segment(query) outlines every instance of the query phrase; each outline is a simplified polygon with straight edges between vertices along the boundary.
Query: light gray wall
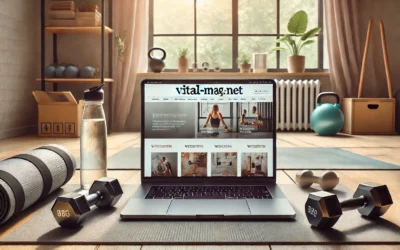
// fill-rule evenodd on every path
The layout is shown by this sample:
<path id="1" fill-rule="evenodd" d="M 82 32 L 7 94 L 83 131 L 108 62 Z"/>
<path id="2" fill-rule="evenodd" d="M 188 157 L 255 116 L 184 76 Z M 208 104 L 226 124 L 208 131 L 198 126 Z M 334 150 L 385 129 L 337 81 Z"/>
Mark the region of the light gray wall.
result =
<path id="1" fill-rule="evenodd" d="M 0 25 L 1 29 L 0 36 L 0 139 L 8 138 L 22 135 L 28 133 L 33 133 L 36 131 L 37 119 L 37 105 L 33 98 L 32 93 L 38 86 L 35 82 L 35 78 L 39 70 L 40 56 L 39 52 L 40 30 L 40 10 L 39 1 L 15 0 L 0 0 Z"/>
<path id="2" fill-rule="evenodd" d="M 387 97 L 386 77 L 384 67 L 381 45 L 381 39 L 379 25 L 379 20 L 382 19 L 385 25 L 386 35 L 388 54 L 393 86 L 393 93 L 400 89 L 400 29 L 399 31 L 400 17 L 399 13 L 400 7 L 400 0 L 360 0 L 359 3 L 360 38 L 362 43 L 363 49 L 365 44 L 367 29 L 369 20 L 372 18 L 374 22 L 370 47 L 370 51 L 368 55 L 368 61 L 366 69 L 364 92 L 363 91 L 364 97 Z"/>

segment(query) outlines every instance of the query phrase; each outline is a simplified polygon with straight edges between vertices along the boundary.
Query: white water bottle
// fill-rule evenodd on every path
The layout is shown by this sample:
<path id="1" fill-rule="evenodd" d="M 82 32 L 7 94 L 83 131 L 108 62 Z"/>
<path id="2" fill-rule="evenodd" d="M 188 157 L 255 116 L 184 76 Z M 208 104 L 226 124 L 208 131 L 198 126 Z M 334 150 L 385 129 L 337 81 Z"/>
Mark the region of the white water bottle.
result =
<path id="1" fill-rule="evenodd" d="M 105 84 L 94 87 L 84 91 L 84 105 L 82 119 L 80 145 L 80 158 L 81 162 L 80 167 L 81 187 L 84 189 L 89 189 L 93 182 L 97 179 L 107 176 L 107 130 L 104 109 L 103 110 L 104 96 L 104 92 L 102 88 Z"/>

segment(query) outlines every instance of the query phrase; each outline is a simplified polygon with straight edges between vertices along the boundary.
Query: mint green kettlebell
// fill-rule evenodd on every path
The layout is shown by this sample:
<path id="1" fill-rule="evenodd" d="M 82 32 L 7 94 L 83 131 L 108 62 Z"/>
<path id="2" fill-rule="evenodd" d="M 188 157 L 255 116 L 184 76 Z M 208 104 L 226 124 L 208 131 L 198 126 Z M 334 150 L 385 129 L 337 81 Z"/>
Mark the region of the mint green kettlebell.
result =
<path id="1" fill-rule="evenodd" d="M 342 129 L 344 122 L 344 117 L 342 112 L 340 109 L 340 99 L 337 93 L 331 92 L 323 92 L 318 95 L 317 100 L 316 108 L 314 110 L 311 115 L 311 126 L 314 131 L 319 135 L 324 136 L 333 136 Z M 321 99 L 326 96 L 333 96 L 337 99 L 335 104 L 327 103 L 321 103 Z"/>

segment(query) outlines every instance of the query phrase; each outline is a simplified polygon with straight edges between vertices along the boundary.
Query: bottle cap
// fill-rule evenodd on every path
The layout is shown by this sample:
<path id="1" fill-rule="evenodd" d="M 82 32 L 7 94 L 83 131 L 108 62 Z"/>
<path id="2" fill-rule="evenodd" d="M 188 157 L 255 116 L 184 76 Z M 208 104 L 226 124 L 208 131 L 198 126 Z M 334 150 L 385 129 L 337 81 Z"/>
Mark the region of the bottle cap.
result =
<path id="1" fill-rule="evenodd" d="M 105 84 L 104 83 L 99 86 L 96 86 L 91 88 L 84 91 L 84 100 L 87 101 L 103 101 L 104 99 L 104 93 L 103 86 L 105 86 Z"/>

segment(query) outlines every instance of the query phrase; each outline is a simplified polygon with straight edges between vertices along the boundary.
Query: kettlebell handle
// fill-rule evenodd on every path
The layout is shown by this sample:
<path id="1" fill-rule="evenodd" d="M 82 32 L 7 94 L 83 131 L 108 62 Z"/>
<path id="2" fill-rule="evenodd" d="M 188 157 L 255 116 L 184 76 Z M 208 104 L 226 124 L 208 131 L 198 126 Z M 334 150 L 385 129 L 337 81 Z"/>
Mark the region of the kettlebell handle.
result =
<path id="1" fill-rule="evenodd" d="M 155 47 L 151 49 L 150 49 L 148 53 L 149 60 L 150 59 L 154 59 L 151 54 L 154 50 L 159 50 L 163 52 L 163 56 L 162 56 L 161 60 L 165 60 L 166 58 L 166 53 L 164 49 L 156 47 Z"/>
<path id="2" fill-rule="evenodd" d="M 336 99 L 336 104 L 340 104 L 340 98 L 338 94 L 334 92 L 323 92 L 319 94 L 316 101 L 318 103 L 316 104 L 321 104 L 321 101 L 322 97 L 329 96 L 334 96 Z"/>

